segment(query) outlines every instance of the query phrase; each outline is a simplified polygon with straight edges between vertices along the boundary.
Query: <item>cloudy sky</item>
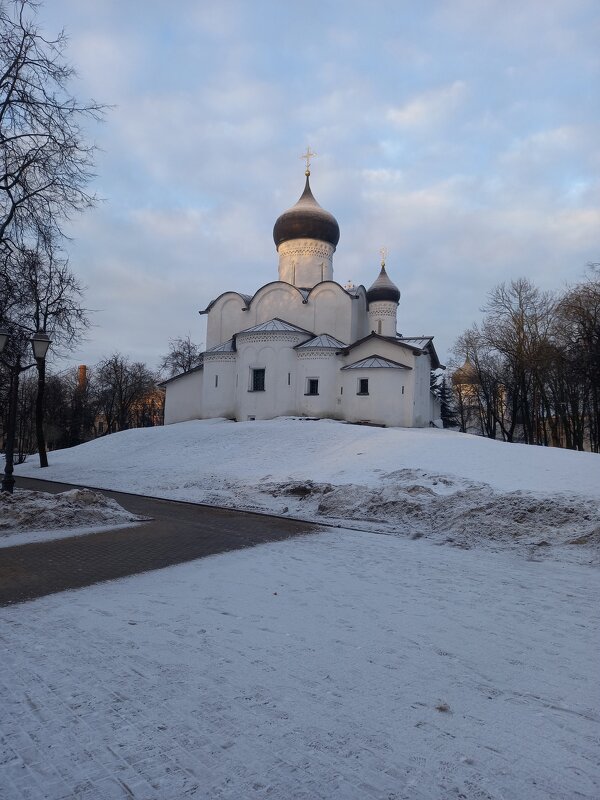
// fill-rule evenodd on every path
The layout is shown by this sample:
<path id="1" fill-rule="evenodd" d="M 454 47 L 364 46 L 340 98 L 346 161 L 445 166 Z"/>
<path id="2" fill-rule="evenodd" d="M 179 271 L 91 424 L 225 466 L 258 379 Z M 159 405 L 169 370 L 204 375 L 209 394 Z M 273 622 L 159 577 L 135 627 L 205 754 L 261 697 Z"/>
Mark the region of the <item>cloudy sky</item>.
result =
<path id="1" fill-rule="evenodd" d="M 86 304 L 95 311 L 88 341 L 61 363 L 89 363 L 118 350 L 154 366 L 168 349 L 168 338 L 189 335 L 202 344 L 205 320 L 196 313 L 225 289 L 251 293 L 278 275 L 272 228 L 276 217 L 295 202 L 303 189 L 303 163 L 298 157 L 308 144 L 317 152 L 310 181 L 317 200 L 337 217 L 342 234 L 334 260 L 335 279 L 370 285 L 378 274 L 379 248 L 388 248 L 388 272 L 401 290 L 398 330 L 407 335 L 433 334 L 444 359 L 458 334 L 478 318 L 488 290 L 500 282 L 525 275 L 544 289 L 558 289 L 583 277 L 587 261 L 600 261 L 600 6 L 596 0 L 339 0 L 272 0 L 47 0 L 38 17 L 48 34 L 64 27 L 70 37 L 69 57 L 79 70 L 73 93 L 112 105 L 102 125 L 90 127 L 90 136 L 100 147 L 94 188 L 104 201 L 71 223 L 70 263 L 87 287 Z"/>

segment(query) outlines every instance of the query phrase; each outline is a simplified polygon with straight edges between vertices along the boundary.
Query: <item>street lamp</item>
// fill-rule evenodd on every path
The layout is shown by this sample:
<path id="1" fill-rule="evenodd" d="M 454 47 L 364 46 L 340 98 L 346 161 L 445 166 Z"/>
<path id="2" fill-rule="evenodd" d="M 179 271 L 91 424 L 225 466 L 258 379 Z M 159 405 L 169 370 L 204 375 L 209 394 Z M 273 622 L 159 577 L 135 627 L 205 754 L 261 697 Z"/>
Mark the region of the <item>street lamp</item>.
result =
<path id="1" fill-rule="evenodd" d="M 51 343 L 51 341 L 47 334 L 43 331 L 38 330 L 32 337 L 31 341 L 34 357 L 37 359 L 45 359 L 49 347 Z"/>
<path id="2" fill-rule="evenodd" d="M 11 386 L 9 398 L 7 428 L 5 444 L 5 466 L 1 486 L 3 492 L 13 493 L 15 480 L 13 476 L 14 466 L 14 444 L 16 429 L 16 418 L 17 414 L 19 374 L 34 366 L 33 364 L 22 367 L 20 361 L 21 356 L 17 355 L 15 363 L 11 365 L 7 365 L 11 373 Z M 31 339 L 33 354 L 37 362 L 43 362 L 51 342 L 45 331 L 37 331 Z M 0 328 L 0 355 L 5 348 L 10 336 L 9 331 L 5 328 Z"/>

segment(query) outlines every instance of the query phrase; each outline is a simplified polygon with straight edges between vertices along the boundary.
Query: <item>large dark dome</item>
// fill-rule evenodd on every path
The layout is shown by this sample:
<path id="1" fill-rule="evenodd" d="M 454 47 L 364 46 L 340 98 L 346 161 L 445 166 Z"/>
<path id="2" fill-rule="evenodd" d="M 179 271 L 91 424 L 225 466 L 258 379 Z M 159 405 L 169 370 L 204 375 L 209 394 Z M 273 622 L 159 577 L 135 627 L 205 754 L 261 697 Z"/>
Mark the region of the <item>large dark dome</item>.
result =
<path id="1" fill-rule="evenodd" d="M 309 183 L 309 178 L 307 174 L 305 189 L 297 203 L 291 208 L 281 214 L 274 225 L 273 236 L 277 248 L 285 241 L 296 239 L 314 239 L 329 243 L 335 248 L 338 243 L 340 235 L 339 227 L 336 218 L 320 206 L 312 194 Z"/>
<path id="2" fill-rule="evenodd" d="M 386 272 L 384 263 L 382 266 L 379 276 L 368 290 L 366 296 L 368 302 L 383 301 L 389 301 L 398 303 L 400 299 L 400 292 L 397 286 L 390 279 Z"/>

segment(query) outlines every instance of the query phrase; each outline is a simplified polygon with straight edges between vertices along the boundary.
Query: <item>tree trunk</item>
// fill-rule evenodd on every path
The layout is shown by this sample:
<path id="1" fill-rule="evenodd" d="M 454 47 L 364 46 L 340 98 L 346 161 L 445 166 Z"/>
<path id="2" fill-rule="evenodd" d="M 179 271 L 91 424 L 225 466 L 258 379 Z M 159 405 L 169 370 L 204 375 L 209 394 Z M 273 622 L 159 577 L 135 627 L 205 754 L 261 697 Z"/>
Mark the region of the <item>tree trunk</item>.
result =
<path id="1" fill-rule="evenodd" d="M 35 418 L 37 444 L 40 464 L 41 468 L 47 467 L 48 463 L 43 426 L 44 396 L 45 384 L 45 359 L 41 358 L 36 360 L 38 375 L 38 380 L 36 401 Z"/>
<path id="2" fill-rule="evenodd" d="M 14 466 L 14 448 L 16 428 L 20 366 L 19 361 L 11 372 L 11 383 L 9 400 L 7 436 L 5 444 L 5 464 L 4 473 L 2 481 L 2 491 L 12 494 L 15 481 L 13 476 Z"/>

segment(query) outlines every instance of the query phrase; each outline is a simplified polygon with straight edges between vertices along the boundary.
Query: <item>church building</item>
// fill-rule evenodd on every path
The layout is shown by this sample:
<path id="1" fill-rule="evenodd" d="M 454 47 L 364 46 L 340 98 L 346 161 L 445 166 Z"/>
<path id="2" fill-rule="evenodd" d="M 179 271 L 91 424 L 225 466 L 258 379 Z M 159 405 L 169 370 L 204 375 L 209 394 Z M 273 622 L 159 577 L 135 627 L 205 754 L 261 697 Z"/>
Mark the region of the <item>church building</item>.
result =
<path id="1" fill-rule="evenodd" d="M 272 231 L 279 260 L 278 279 L 261 286 L 252 296 L 226 290 L 199 313 L 207 315 L 207 348 L 198 367 L 165 381 L 165 424 L 187 420 L 222 417 L 243 421 L 288 416 L 324 417 L 353 422 L 420 428 L 440 421 L 440 403 L 430 390 L 430 372 L 441 367 L 430 336 L 405 336 L 397 333 L 397 315 L 400 291 L 387 274 L 384 257 L 379 274 L 368 291 L 363 286 L 341 285 L 334 280 L 333 258 L 340 236 L 338 221 L 318 204 L 311 191 L 309 161 L 307 157 L 305 189 L 297 203 L 278 218 Z"/>

